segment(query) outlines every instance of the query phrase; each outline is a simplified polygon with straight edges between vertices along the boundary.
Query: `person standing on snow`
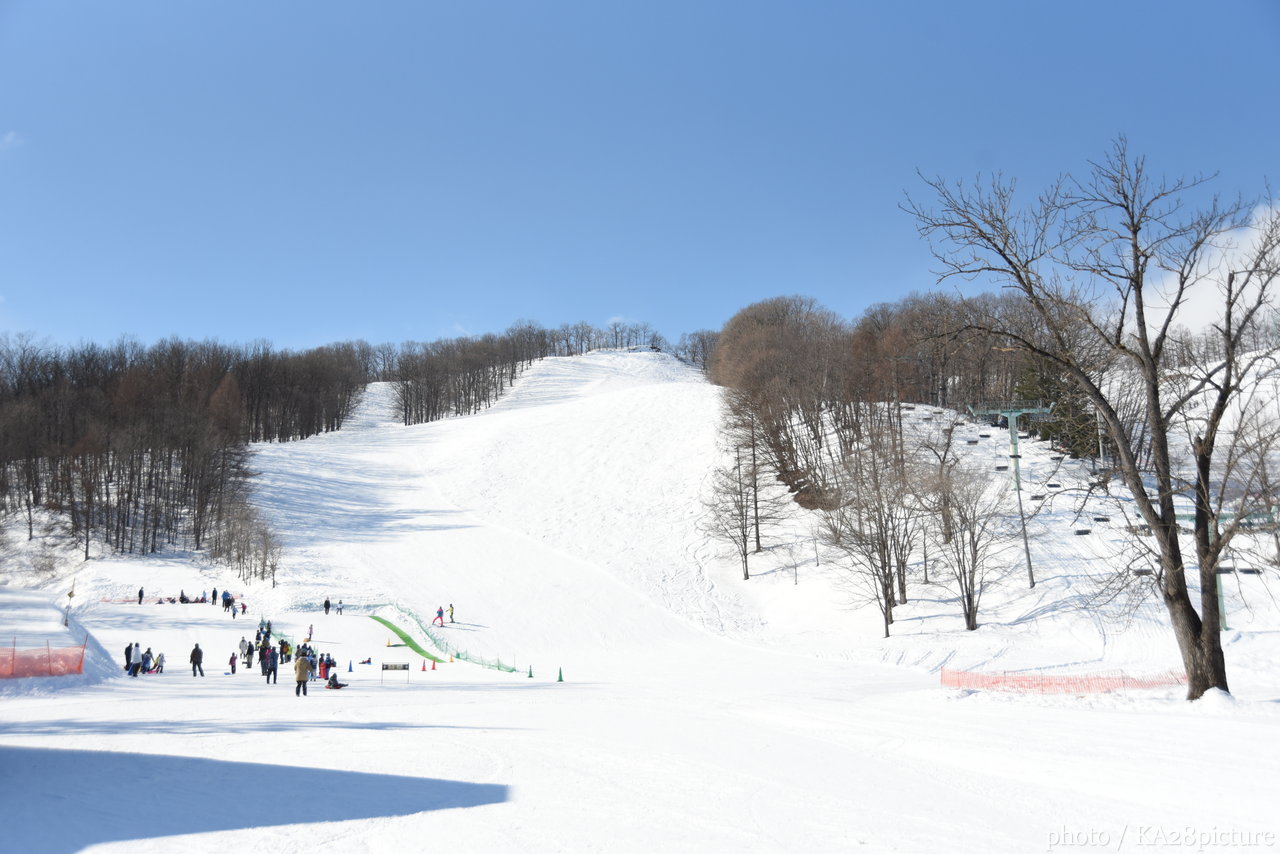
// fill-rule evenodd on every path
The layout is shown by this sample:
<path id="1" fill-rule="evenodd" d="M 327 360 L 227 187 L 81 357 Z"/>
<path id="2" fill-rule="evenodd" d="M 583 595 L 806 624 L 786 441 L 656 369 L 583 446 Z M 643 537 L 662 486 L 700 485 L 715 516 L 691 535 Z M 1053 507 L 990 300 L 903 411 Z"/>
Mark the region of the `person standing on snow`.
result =
<path id="1" fill-rule="evenodd" d="M 438 623 L 443 628 L 444 622 L 444 612 L 443 607 L 438 607 L 435 617 L 432 622 L 432 626 Z"/>
<path id="2" fill-rule="evenodd" d="M 448 607 L 449 622 L 454 624 L 454 607 L 451 603 Z"/>
<path id="3" fill-rule="evenodd" d="M 203 657 L 203 652 L 196 642 L 190 656 L 190 662 L 192 665 L 192 674 L 195 678 L 198 669 L 200 677 L 204 677 L 202 665 Z"/>
<path id="4" fill-rule="evenodd" d="M 234 651 L 233 652 L 230 657 L 229 662 L 230 670 L 232 675 L 236 674 L 236 669 L 237 665 L 238 657 Z"/>
<path id="5" fill-rule="evenodd" d="M 326 616 L 330 613 L 331 604 L 330 600 L 327 596 L 323 604 L 323 608 Z"/>
<path id="6" fill-rule="evenodd" d="M 278 684 L 278 651 L 273 647 L 266 653 L 267 667 L 265 672 L 267 684 L 275 683 Z"/>
<path id="7" fill-rule="evenodd" d="M 217 605 L 219 601 L 219 594 L 215 586 L 212 590 L 210 600 L 213 604 Z"/>
<path id="8" fill-rule="evenodd" d="M 144 589 L 140 586 L 138 593 L 138 604 L 141 605 L 143 600 L 144 593 Z"/>
<path id="9" fill-rule="evenodd" d="M 140 650 L 142 649 L 140 643 L 135 642 L 133 646 L 134 650 L 133 658 L 129 672 L 131 677 L 137 677 L 142 667 L 143 661 Z"/>
<path id="10" fill-rule="evenodd" d="M 165 656 L 163 652 L 160 652 L 157 656 L 155 662 L 155 672 L 158 674 L 162 674 L 164 670 Z"/>
<path id="11" fill-rule="evenodd" d="M 336 606 L 336 611 L 338 615 L 343 615 L 343 603 L 341 599 L 340 599 Z"/>
<path id="12" fill-rule="evenodd" d="M 125 649 L 124 658 L 125 656 L 125 664 L 124 669 L 128 672 L 131 668 L 133 652 L 133 645 L 131 642 Z"/>
<path id="13" fill-rule="evenodd" d="M 299 655 L 294 665 L 296 682 L 295 692 L 295 696 L 305 696 L 307 692 L 307 682 L 312 673 L 310 662 L 306 656 Z"/>
<path id="14" fill-rule="evenodd" d="M 141 664 L 141 671 L 148 674 L 152 669 L 153 657 L 152 650 L 148 647 L 143 654 Z"/>

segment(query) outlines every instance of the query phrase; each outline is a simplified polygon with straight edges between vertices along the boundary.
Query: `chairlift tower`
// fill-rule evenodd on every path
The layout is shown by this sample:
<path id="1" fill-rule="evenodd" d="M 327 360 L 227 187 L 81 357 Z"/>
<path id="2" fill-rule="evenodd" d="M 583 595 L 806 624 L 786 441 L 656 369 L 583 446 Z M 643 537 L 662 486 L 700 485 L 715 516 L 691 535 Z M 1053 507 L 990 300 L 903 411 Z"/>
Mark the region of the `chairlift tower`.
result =
<path id="1" fill-rule="evenodd" d="M 1029 587 L 1034 588 L 1035 582 L 1029 546 L 1020 482 L 1020 455 L 1018 441 L 1018 418 L 1023 415 L 1044 416 L 1051 414 L 1054 404 L 1044 407 L 1041 402 L 1019 402 L 988 403 L 968 407 L 969 414 L 975 418 L 981 415 L 1002 415 L 1006 417 L 1010 435 L 1010 459 L 1012 460 L 1013 488 L 1017 496 L 1025 558 L 1028 572 Z"/>
<path id="2" fill-rule="evenodd" d="M 1040 402 L 1015 401 L 1011 402 L 988 403 L 967 407 L 970 415 L 976 417 L 986 415 L 1001 415 L 1006 417 L 1010 436 L 1010 458 L 1013 462 L 1013 488 L 1020 491 L 1020 460 L 1018 432 L 1018 418 L 1023 415 L 1044 416 L 1052 413 L 1055 404 L 1045 406 Z"/>

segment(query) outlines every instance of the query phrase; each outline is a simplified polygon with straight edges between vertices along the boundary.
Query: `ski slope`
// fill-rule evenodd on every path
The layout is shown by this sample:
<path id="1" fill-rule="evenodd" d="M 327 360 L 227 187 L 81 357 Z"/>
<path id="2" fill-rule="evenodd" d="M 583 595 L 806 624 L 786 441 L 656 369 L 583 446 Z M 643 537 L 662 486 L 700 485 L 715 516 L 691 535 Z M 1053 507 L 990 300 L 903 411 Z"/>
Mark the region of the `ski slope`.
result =
<path id="1" fill-rule="evenodd" d="M 1280 772 L 1280 621 L 1267 576 L 1241 577 L 1227 594 L 1233 629 L 1224 636 L 1234 693 L 1185 704 L 1178 689 L 1122 695 L 1018 696 L 941 689 L 937 667 L 1077 672 L 1116 667 L 1155 672 L 1177 659 L 1158 607 L 1095 603 L 1096 576 L 1122 555 L 1120 501 L 1086 497 L 1087 470 L 1026 442 L 1024 479 L 1047 495 L 1029 523 L 1038 582 L 1032 591 L 1017 559 L 984 600 L 980 631 L 964 633 L 958 607 L 942 584 L 916 584 L 887 641 L 873 607 L 853 609 L 835 566 L 814 550 L 812 520 L 798 512 L 742 581 L 736 557 L 703 533 L 704 500 L 716 449 L 719 390 L 665 354 L 606 352 L 536 363 L 497 406 L 481 414 L 407 428 L 397 422 L 391 388 L 375 384 L 343 431 L 296 443 L 255 446 L 256 501 L 286 542 L 279 585 L 248 584 L 190 555 L 77 562 L 70 625 L 61 625 L 71 578 L 35 578 L 18 557 L 9 561 L 0 595 L 0 638 L 88 644 L 84 676 L 0 681 L 0 802 L 5 805 L 4 851 L 39 852 L 367 851 L 830 852 L 853 851 L 1238 850 L 1243 834 L 1280 834 L 1274 804 Z M 293 640 L 307 636 L 337 660 L 348 688 L 296 697 L 290 671 L 270 686 L 257 671 L 226 672 L 231 650 L 264 619 Z M 432 669 L 369 614 L 380 615 L 436 649 L 515 665 L 514 673 L 454 660 Z M 248 613 L 234 620 L 213 605 L 157 605 L 151 597 L 216 588 L 241 593 Z M 130 679 L 121 671 L 123 647 L 134 640 L 168 655 L 167 673 Z M 1007 435 L 974 426 L 966 453 L 1007 461 Z M 185 664 L 193 643 L 207 650 L 203 679 Z M 429 627 L 437 608 L 453 604 L 456 623 Z M 1080 520 L 1107 511 L 1111 520 L 1077 536 Z M 325 597 L 345 603 L 343 616 L 319 610 Z M 1191 849 L 1170 835 L 1190 829 L 1200 835 Z"/>

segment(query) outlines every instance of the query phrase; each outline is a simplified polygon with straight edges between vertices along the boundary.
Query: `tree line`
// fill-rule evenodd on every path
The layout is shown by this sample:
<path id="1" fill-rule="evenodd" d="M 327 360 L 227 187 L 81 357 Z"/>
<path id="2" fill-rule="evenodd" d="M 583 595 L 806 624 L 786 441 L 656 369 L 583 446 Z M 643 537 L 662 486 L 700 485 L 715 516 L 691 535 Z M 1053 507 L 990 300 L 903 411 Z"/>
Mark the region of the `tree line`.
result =
<path id="1" fill-rule="evenodd" d="M 126 339 L 111 345 L 50 346 L 26 336 L 0 336 L 0 510 L 23 515 L 30 539 L 41 509 L 62 513 L 87 556 L 94 539 L 121 553 L 153 553 L 169 547 L 203 549 L 237 567 L 243 575 L 269 576 L 278 560 L 278 546 L 249 501 L 247 442 L 289 441 L 340 428 L 368 376 L 361 348 L 351 344 L 332 345 L 298 353 L 273 351 L 263 343 L 240 348 L 212 342 L 163 341 L 147 348 Z"/>

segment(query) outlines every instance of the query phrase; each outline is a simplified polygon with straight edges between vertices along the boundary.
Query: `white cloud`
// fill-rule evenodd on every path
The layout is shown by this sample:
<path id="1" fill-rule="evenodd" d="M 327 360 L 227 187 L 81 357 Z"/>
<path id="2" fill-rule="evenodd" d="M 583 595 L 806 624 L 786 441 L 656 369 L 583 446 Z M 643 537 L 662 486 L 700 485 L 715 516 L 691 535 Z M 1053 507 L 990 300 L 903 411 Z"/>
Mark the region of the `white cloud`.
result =
<path id="1" fill-rule="evenodd" d="M 16 148 L 24 144 L 25 140 L 18 132 L 10 130 L 0 133 L 0 151 Z"/>

